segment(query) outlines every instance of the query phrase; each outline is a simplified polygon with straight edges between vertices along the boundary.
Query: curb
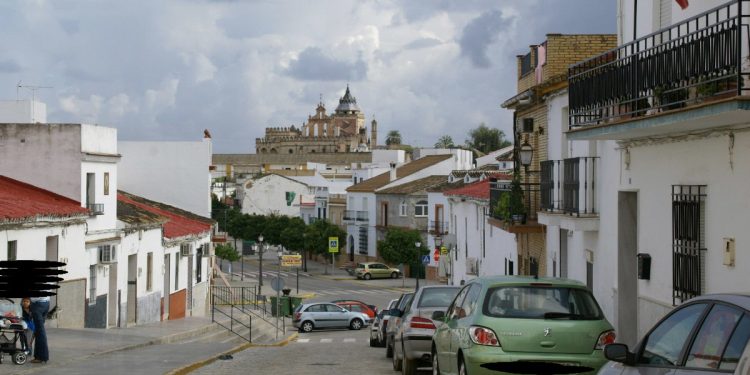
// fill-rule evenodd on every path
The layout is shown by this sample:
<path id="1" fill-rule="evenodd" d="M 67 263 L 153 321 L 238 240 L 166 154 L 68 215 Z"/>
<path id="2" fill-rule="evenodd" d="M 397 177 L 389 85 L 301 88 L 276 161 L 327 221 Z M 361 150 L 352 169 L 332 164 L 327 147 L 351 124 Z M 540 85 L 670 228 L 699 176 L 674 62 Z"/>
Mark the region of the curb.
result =
<path id="1" fill-rule="evenodd" d="M 182 375 L 187 374 L 198 369 L 214 362 L 222 356 L 229 355 L 254 347 L 280 347 L 288 345 L 289 343 L 297 338 L 299 334 L 296 332 L 288 337 L 278 342 L 271 344 L 260 344 L 246 343 L 236 346 L 236 347 L 207 359 L 201 360 L 166 373 L 166 375 Z"/>

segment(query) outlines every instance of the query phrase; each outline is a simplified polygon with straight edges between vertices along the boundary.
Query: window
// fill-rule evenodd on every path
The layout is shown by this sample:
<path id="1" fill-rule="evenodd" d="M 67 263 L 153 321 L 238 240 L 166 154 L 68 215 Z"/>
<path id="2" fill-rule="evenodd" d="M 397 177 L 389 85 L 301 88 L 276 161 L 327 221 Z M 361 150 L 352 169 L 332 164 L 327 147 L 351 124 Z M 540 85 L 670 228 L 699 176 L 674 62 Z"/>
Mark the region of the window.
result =
<path id="1" fill-rule="evenodd" d="M 722 359 L 722 355 L 731 335 L 742 315 L 742 311 L 723 305 L 715 305 L 704 321 L 701 328 L 693 342 L 684 367 L 711 369 L 718 369 Z M 734 359 L 739 360 L 739 355 Z M 738 362 L 734 362 L 735 367 Z"/>
<path id="2" fill-rule="evenodd" d="M 7 260 L 12 261 L 18 260 L 17 259 L 17 242 L 18 241 L 14 240 L 12 241 L 8 241 L 7 244 Z"/>
<path id="3" fill-rule="evenodd" d="M 428 216 L 428 202 L 425 200 L 419 200 L 415 205 L 415 217 L 424 217 Z"/>
<path id="4" fill-rule="evenodd" d="M 523 133 L 531 133 L 533 132 L 534 124 L 534 119 L 532 118 L 524 118 L 522 124 L 522 129 Z"/>
<path id="5" fill-rule="evenodd" d="M 703 272 L 704 254 L 706 250 L 704 242 L 704 230 L 706 185 L 672 185 L 672 210 L 673 258 L 672 262 L 673 274 L 673 304 L 677 305 L 693 297 L 703 294 Z"/>
<path id="6" fill-rule="evenodd" d="M 180 259 L 180 255 L 179 253 L 175 253 L 175 279 L 174 287 L 175 291 L 179 290 L 179 279 Z"/>
<path id="7" fill-rule="evenodd" d="M 153 253 L 149 252 L 147 255 L 147 268 L 146 283 L 146 287 L 147 291 L 151 291 L 153 286 Z"/>
<path id="8" fill-rule="evenodd" d="M 91 207 L 91 205 L 95 203 L 95 173 L 86 173 L 86 201 L 87 207 Z"/>
<path id="9" fill-rule="evenodd" d="M 89 290 L 89 304 L 95 304 L 96 302 L 96 269 L 97 265 L 95 265 L 90 266 Z"/>
<path id="10" fill-rule="evenodd" d="M 203 249 L 205 245 L 199 247 L 196 253 L 196 282 L 199 283 L 202 281 L 202 263 Z"/>
<path id="11" fill-rule="evenodd" d="M 407 206 L 406 201 L 402 200 L 399 206 L 399 216 L 403 217 L 406 216 L 407 216 Z"/>
<path id="12" fill-rule="evenodd" d="M 316 304 L 318 305 L 313 305 L 308 307 L 306 311 L 309 312 L 325 312 L 325 306 L 320 304 Z"/>
<path id="13" fill-rule="evenodd" d="M 104 174 L 104 195 L 109 195 L 109 174 L 110 173 L 106 172 Z"/>
<path id="14" fill-rule="evenodd" d="M 672 366 L 676 365 L 685 344 L 688 340 L 691 332 L 706 308 L 706 304 L 698 303 L 683 308 L 676 311 L 663 321 L 651 332 L 646 340 L 641 357 L 638 359 L 638 363 L 657 365 Z"/>

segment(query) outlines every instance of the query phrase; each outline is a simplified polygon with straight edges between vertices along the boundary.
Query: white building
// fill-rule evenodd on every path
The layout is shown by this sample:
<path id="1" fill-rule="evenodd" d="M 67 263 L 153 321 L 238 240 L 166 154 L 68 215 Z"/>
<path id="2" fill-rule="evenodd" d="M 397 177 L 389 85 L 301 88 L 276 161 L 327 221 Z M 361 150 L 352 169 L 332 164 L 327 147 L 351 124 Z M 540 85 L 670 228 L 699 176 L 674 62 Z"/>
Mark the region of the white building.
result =
<path id="1" fill-rule="evenodd" d="M 568 140 L 591 141 L 601 159 L 601 181 L 596 192 L 602 195 L 597 249 L 593 253 L 593 283 L 596 297 L 617 328 L 619 341 L 632 345 L 659 319 L 675 306 L 694 296 L 720 292 L 746 292 L 746 279 L 750 266 L 741 250 L 750 237 L 745 225 L 750 219 L 747 187 L 750 171 L 742 162 L 750 160 L 750 109 L 742 96 L 750 86 L 747 82 L 747 18 L 737 19 L 738 3 L 710 0 L 690 3 L 684 10 L 675 1 L 655 1 L 644 6 L 640 2 L 635 15 L 633 0 L 622 0 L 618 2 L 620 47 L 616 50 L 571 67 L 569 82 L 570 104 L 570 130 L 567 135 Z M 670 61 L 669 65 L 659 71 L 661 64 L 642 65 L 638 89 L 633 91 L 612 83 L 612 70 L 631 70 L 633 61 Z M 727 36 L 735 39 L 738 44 L 727 44 L 725 54 L 706 54 L 675 58 L 682 51 L 697 51 L 692 48 Z M 597 96 L 592 88 L 609 87 L 611 97 Z M 699 71 L 690 70 L 698 57 L 706 59 Z M 640 266 L 650 261 L 650 273 Z M 685 71 L 678 79 L 671 73 Z M 711 9 L 725 3 L 721 10 Z M 746 5 L 741 14 L 749 14 Z"/>
<path id="2" fill-rule="evenodd" d="M 165 141 L 118 141 L 118 148 L 122 156 L 118 168 L 120 178 L 119 189 L 153 200 L 175 206 L 205 217 L 211 217 L 211 175 L 210 170 L 212 154 L 211 137 L 205 137 L 200 141 L 169 142 Z"/>
<path id="3" fill-rule="evenodd" d="M 242 188 L 242 192 L 238 198 L 241 199 L 241 210 L 243 214 L 270 215 L 283 215 L 293 217 L 300 217 L 301 202 L 302 196 L 307 196 L 314 206 L 314 197 L 315 191 L 306 184 L 298 181 L 286 176 L 272 173 L 253 180 L 249 180 L 243 183 Z"/>

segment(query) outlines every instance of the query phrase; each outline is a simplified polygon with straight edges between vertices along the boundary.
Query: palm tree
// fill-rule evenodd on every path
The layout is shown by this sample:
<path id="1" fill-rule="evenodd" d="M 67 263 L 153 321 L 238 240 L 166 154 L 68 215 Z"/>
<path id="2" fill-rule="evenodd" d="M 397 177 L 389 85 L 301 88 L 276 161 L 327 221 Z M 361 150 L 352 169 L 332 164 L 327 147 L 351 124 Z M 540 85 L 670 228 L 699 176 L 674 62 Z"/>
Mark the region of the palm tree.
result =
<path id="1" fill-rule="evenodd" d="M 437 148 L 454 148 L 456 147 L 453 141 L 451 136 L 447 135 L 443 135 L 445 136 L 441 136 L 435 144 L 434 147 Z"/>
<path id="2" fill-rule="evenodd" d="M 393 130 L 389 131 L 386 137 L 385 143 L 389 146 L 394 145 L 400 145 L 401 143 L 401 136 L 398 130 Z"/>

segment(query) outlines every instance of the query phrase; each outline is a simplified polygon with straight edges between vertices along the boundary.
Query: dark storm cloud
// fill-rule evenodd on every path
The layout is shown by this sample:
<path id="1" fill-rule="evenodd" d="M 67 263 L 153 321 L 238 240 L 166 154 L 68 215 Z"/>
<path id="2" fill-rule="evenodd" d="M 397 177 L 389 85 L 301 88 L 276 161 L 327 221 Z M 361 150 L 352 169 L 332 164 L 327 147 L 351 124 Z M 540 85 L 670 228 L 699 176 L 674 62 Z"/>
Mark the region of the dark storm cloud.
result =
<path id="1" fill-rule="evenodd" d="M 413 41 L 404 46 L 405 49 L 418 49 L 427 48 L 435 46 L 442 44 L 440 40 L 433 38 L 422 38 Z"/>
<path id="2" fill-rule="evenodd" d="M 499 10 L 493 10 L 484 13 L 467 24 L 464 29 L 459 41 L 462 56 L 467 57 L 476 68 L 488 68 L 492 65 L 487 52 L 488 47 L 499 38 L 501 31 L 505 30 L 506 22 L 502 18 L 502 12 Z"/>
<path id="3" fill-rule="evenodd" d="M 367 75 L 367 63 L 362 60 L 361 56 L 354 62 L 339 60 L 324 54 L 322 50 L 316 47 L 311 47 L 306 49 L 299 54 L 298 58 L 291 61 L 286 73 L 290 76 L 300 80 L 316 80 L 325 81 L 342 80 L 359 81 L 365 79 Z"/>
<path id="4" fill-rule="evenodd" d="M 19 64 L 12 60 L 0 60 L 0 73 L 14 73 L 18 72 L 22 69 L 21 68 Z"/>

